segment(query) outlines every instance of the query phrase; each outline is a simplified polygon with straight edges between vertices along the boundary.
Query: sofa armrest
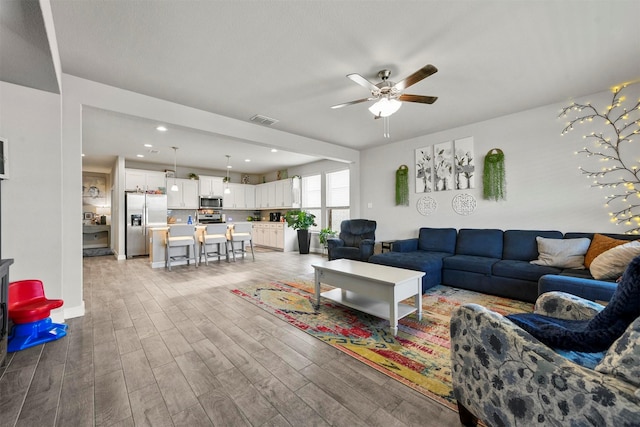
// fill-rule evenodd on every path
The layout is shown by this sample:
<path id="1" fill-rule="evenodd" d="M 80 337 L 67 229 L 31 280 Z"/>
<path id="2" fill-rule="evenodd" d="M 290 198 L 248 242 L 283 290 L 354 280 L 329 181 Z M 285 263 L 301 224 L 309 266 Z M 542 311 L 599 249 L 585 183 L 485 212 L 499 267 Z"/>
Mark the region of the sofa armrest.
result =
<path id="1" fill-rule="evenodd" d="M 418 250 L 418 238 L 413 238 L 409 239 L 399 240 L 395 241 L 392 246 L 392 252 L 410 252 Z"/>
<path id="2" fill-rule="evenodd" d="M 556 291 L 564 292 L 594 301 L 609 301 L 617 287 L 617 283 L 569 276 L 555 275 L 543 275 L 538 282 L 538 294 L 540 295 L 547 292 Z"/>
<path id="3" fill-rule="evenodd" d="M 328 249 L 331 249 L 344 246 L 344 242 L 342 239 L 336 238 L 327 238 L 327 245 Z"/>
<path id="4" fill-rule="evenodd" d="M 528 333 L 504 317 L 479 305 L 471 304 L 461 306 L 453 312 L 450 325 L 453 391 L 458 403 L 489 425 L 591 425 L 595 419 L 597 425 L 613 425 L 636 424 L 640 416 L 640 398 L 634 395 L 635 388 L 616 377 L 602 374 L 580 366 L 557 354 Z"/>
<path id="5" fill-rule="evenodd" d="M 540 295 L 536 301 L 534 311 L 535 313 L 560 319 L 573 320 L 588 320 L 592 318 L 604 308 L 603 306 L 594 302 L 568 293 L 552 291 Z"/>

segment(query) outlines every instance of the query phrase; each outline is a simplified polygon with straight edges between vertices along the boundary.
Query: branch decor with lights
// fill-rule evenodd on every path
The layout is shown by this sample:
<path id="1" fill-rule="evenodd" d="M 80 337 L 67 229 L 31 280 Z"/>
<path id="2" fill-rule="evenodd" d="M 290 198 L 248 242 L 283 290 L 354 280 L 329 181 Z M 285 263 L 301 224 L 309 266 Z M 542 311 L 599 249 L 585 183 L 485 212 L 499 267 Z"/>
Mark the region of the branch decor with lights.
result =
<path id="1" fill-rule="evenodd" d="M 613 210 L 609 214 L 613 223 L 631 226 L 625 234 L 640 234 L 640 161 L 637 157 L 638 149 L 632 150 L 633 137 L 640 132 L 640 98 L 631 108 L 623 93 L 627 85 L 612 88 L 612 100 L 603 113 L 590 103 L 583 104 L 575 103 L 563 108 L 558 117 L 567 117 L 571 114 L 577 115 L 567 123 L 561 134 L 564 135 L 573 130 L 576 125 L 587 125 L 593 122 L 592 126 L 603 126 L 601 132 L 592 131 L 582 137 L 592 143 L 575 153 L 593 157 L 606 164 L 599 169 L 579 167 L 580 172 L 592 181 L 591 187 L 611 189 L 612 193 L 606 196 L 606 206 Z"/>

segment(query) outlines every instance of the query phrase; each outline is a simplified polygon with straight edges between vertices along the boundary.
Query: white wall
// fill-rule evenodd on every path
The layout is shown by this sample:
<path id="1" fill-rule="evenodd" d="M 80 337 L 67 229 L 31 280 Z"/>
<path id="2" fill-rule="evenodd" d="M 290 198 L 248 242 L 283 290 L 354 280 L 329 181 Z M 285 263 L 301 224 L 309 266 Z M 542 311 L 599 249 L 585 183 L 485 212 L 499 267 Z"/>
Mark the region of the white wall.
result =
<path id="1" fill-rule="evenodd" d="M 71 306 L 63 289 L 62 254 L 63 237 L 61 200 L 62 192 L 60 173 L 62 166 L 60 128 L 60 95 L 6 83 L 0 81 L 0 135 L 9 140 L 9 165 L 10 179 L 2 182 L 2 258 L 14 258 L 14 263 L 10 270 L 10 280 L 39 279 L 44 283 L 46 295 L 52 298 L 63 298 Z M 62 319 L 61 310 L 53 314 L 57 321 Z M 81 247 L 77 246 L 76 253 L 81 257 Z M 79 206 L 80 202 L 76 191 L 76 201 Z M 80 217 L 76 216 L 76 221 L 81 224 Z"/>
<path id="2" fill-rule="evenodd" d="M 612 191 L 590 187 L 591 181 L 581 174 L 577 167 L 591 165 L 598 171 L 602 165 L 596 159 L 574 154 L 586 144 L 582 137 L 588 129 L 579 127 L 563 137 L 560 133 L 568 120 L 557 118 L 561 108 L 569 102 L 534 109 L 417 138 L 366 150 L 361 153 L 361 211 L 363 217 L 376 220 L 378 224 L 376 236 L 378 240 L 415 237 L 420 227 L 488 228 L 511 229 L 550 229 L 564 231 L 588 231 L 622 233 L 630 227 L 624 225 L 616 226 L 609 221 L 609 209 L 604 207 L 604 197 Z M 475 189 L 415 194 L 415 149 L 468 136 L 474 137 L 476 166 Z M 502 149 L 505 155 L 507 199 L 499 202 L 482 200 L 482 173 L 485 154 L 494 147 Z M 402 164 L 409 165 L 410 206 L 395 206 L 395 171 Z M 453 196 L 463 193 L 473 194 L 477 201 L 477 210 L 467 217 L 456 214 L 451 206 Z M 417 199 L 425 195 L 432 197 L 439 203 L 436 212 L 428 216 L 420 215 L 416 208 Z M 592 103 L 600 111 L 605 109 L 611 99 L 611 92 L 604 92 L 577 100 Z M 627 145 L 628 158 L 640 166 L 640 138 Z M 632 107 L 640 95 L 640 84 L 627 88 L 627 97 Z M 372 202 L 372 209 L 366 206 Z"/>

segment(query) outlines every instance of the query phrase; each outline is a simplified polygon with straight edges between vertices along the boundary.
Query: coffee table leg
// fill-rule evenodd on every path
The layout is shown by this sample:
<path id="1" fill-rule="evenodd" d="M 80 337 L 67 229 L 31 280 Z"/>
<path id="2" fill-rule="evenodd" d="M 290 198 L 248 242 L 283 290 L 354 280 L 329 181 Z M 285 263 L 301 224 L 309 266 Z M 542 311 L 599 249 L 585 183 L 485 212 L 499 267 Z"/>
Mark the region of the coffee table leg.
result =
<path id="1" fill-rule="evenodd" d="M 320 304 L 320 283 L 321 271 L 317 269 L 315 271 L 315 295 L 316 299 L 315 308 L 317 310 L 319 310 Z"/>
<path id="2" fill-rule="evenodd" d="M 418 320 L 422 320 L 422 282 L 421 278 L 417 278 L 417 293 L 415 297 L 415 301 L 417 312 L 417 314 Z"/>
<path id="3" fill-rule="evenodd" d="M 397 310 L 398 306 L 397 302 L 394 301 L 390 306 L 390 320 L 389 318 L 390 326 L 390 330 L 393 335 L 396 336 L 398 331 L 398 312 Z"/>

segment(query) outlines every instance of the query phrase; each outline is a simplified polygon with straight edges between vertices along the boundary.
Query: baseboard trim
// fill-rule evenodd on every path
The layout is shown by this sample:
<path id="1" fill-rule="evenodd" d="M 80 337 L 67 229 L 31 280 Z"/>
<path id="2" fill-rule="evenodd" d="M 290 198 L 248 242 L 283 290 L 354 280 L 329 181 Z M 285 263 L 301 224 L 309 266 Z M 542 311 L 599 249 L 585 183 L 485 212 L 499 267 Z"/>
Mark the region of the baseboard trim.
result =
<path id="1" fill-rule="evenodd" d="M 80 306 L 71 307 L 67 308 L 64 309 L 64 319 L 68 319 L 72 318 L 81 317 L 85 315 L 85 304 L 83 300 Z"/>

